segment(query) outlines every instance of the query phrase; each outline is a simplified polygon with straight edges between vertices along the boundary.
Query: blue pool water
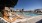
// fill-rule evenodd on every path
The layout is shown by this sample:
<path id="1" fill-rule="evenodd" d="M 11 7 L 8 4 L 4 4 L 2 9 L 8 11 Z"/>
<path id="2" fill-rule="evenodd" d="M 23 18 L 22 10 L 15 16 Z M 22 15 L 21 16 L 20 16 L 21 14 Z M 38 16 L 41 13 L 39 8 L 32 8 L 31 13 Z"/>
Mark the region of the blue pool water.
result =
<path id="1" fill-rule="evenodd" d="M 34 13 L 28 12 L 17 12 L 15 13 L 20 14 L 26 16 L 37 16 L 39 15 Z"/>

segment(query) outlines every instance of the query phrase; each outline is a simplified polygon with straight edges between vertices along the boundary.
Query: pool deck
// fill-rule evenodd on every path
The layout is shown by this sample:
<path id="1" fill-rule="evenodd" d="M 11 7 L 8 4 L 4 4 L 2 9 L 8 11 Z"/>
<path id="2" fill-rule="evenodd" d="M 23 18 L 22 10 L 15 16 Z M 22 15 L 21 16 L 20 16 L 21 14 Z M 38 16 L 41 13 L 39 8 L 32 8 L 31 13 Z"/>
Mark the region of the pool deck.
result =
<path id="1" fill-rule="evenodd" d="M 27 23 L 35 23 L 40 20 L 42 19 L 42 15 L 38 15 L 40 16 L 36 16 L 34 17 L 28 18 Z"/>
<path id="2" fill-rule="evenodd" d="M 25 20 L 20 20 L 23 21 L 19 23 L 35 23 L 40 20 L 42 19 L 42 15 L 38 15 L 40 16 L 35 16 L 28 18 L 23 19 Z M 18 19 L 18 21 L 19 21 L 19 20 Z"/>

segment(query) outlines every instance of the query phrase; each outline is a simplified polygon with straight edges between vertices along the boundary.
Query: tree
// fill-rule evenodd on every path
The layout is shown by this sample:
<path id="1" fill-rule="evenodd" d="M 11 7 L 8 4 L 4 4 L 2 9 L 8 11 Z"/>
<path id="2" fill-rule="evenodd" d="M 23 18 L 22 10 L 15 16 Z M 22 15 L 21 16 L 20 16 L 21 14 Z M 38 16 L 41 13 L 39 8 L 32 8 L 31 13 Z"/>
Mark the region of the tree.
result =
<path id="1" fill-rule="evenodd" d="M 4 7 L 13 7 L 17 4 L 18 0 L 0 0 L 0 11 L 4 9 Z"/>

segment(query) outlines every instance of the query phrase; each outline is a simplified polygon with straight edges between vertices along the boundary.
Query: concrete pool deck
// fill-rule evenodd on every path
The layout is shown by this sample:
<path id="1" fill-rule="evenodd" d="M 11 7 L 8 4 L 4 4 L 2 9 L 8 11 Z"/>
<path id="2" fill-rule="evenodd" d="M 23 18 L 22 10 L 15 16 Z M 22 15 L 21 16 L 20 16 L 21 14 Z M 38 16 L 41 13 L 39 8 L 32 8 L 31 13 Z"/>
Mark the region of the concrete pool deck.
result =
<path id="1" fill-rule="evenodd" d="M 22 22 L 19 23 L 35 23 L 40 20 L 42 19 L 42 15 L 38 15 L 40 16 L 34 16 L 30 18 L 26 18 L 22 20 L 23 19 L 18 20 L 20 19 L 17 20 Z"/>
<path id="2" fill-rule="evenodd" d="M 40 16 L 36 16 L 34 17 L 28 18 L 27 23 L 35 23 L 40 20 L 42 19 L 42 15 L 38 15 Z"/>
<path id="3" fill-rule="evenodd" d="M 42 19 L 42 15 L 37 15 L 39 16 L 35 16 L 28 18 L 18 19 L 14 22 L 11 23 L 35 23 L 40 20 Z"/>

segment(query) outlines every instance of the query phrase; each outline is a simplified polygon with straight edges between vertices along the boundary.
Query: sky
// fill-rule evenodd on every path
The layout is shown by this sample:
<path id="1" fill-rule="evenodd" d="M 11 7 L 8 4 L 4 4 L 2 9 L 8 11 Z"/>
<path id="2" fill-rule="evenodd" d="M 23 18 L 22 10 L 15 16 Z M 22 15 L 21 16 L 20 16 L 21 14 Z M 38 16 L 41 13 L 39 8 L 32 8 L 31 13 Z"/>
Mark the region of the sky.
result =
<path id="1" fill-rule="evenodd" d="M 24 10 L 33 10 L 38 9 L 42 9 L 42 0 L 18 0 L 18 2 L 16 6 L 15 5 L 14 10 L 19 9 L 23 9 L 24 7 Z"/>

